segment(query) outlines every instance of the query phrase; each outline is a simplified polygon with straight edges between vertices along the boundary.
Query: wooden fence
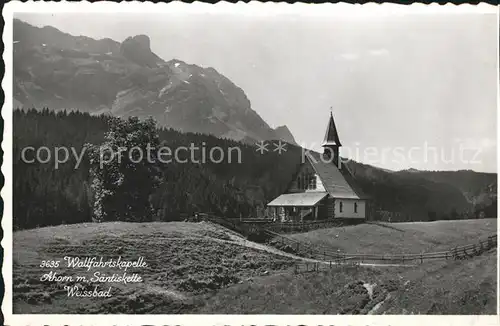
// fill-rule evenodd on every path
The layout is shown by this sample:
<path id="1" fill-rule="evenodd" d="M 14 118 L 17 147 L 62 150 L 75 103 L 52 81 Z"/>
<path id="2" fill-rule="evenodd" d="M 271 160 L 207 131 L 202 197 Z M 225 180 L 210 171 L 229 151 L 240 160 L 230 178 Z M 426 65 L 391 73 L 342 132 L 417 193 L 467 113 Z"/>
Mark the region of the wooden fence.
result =
<path id="1" fill-rule="evenodd" d="M 300 223 L 296 222 L 274 222 L 269 219 L 249 219 L 227 218 L 218 216 L 208 213 L 198 213 L 198 219 L 210 220 L 211 219 L 221 221 L 226 225 L 230 225 L 231 227 L 242 226 L 248 227 L 253 226 L 257 227 L 257 228 L 269 230 L 278 233 L 283 233 L 287 234 L 292 233 L 300 233 L 318 229 L 345 226 L 343 225 L 357 224 L 361 223 L 361 219 L 342 219 L 318 221 L 304 222 Z M 195 218 L 189 218 L 185 220 L 193 221 Z"/>
<path id="2" fill-rule="evenodd" d="M 241 223 L 239 220 L 220 217 L 208 214 L 200 214 L 201 218 L 221 225 L 247 236 L 258 233 L 265 235 L 270 240 L 270 244 L 283 251 L 314 260 L 318 262 L 303 263 L 305 262 L 298 263 L 299 267 L 305 266 L 306 270 L 331 267 L 333 265 L 358 265 L 362 263 L 387 264 L 409 264 L 422 263 L 432 260 L 455 260 L 466 259 L 480 254 L 484 252 L 497 247 L 497 235 L 492 235 L 487 238 L 471 244 L 452 248 L 446 251 L 411 254 L 359 254 L 335 251 L 328 247 L 295 240 L 274 231 L 267 225 L 264 226 L 246 223 Z M 315 264 L 315 267 L 309 267 Z"/>
<path id="3" fill-rule="evenodd" d="M 343 222 L 339 221 L 333 221 L 321 221 L 298 223 L 286 222 L 282 222 L 274 223 L 269 225 L 265 225 L 265 229 L 278 233 L 296 233 L 307 232 L 313 230 L 325 228 L 338 227 L 343 225 Z"/>
<path id="4" fill-rule="evenodd" d="M 484 252 L 497 247 L 497 235 L 493 235 L 477 243 L 464 246 L 456 247 L 447 251 L 416 254 L 400 255 L 382 255 L 346 254 L 342 257 L 325 261 L 309 262 L 297 261 L 294 267 L 294 272 L 299 273 L 321 271 L 328 270 L 333 268 L 354 267 L 359 266 L 363 263 L 383 264 L 390 265 L 420 264 L 432 260 L 458 260 L 467 259 L 479 255 Z"/>
<path id="5" fill-rule="evenodd" d="M 475 243 L 463 246 L 455 247 L 447 251 L 407 254 L 360 254 L 335 251 L 328 247 L 316 245 L 295 240 L 267 230 L 269 234 L 274 236 L 274 240 L 278 245 L 277 247 L 285 251 L 288 251 L 304 257 L 319 260 L 325 262 L 331 262 L 335 264 L 354 264 L 365 263 L 388 264 L 409 264 L 422 263 L 426 261 L 442 259 L 443 260 L 455 260 L 466 259 L 480 254 L 493 248 L 497 248 L 497 235 L 492 235 Z M 291 250 L 286 250 L 287 248 L 291 248 Z"/>

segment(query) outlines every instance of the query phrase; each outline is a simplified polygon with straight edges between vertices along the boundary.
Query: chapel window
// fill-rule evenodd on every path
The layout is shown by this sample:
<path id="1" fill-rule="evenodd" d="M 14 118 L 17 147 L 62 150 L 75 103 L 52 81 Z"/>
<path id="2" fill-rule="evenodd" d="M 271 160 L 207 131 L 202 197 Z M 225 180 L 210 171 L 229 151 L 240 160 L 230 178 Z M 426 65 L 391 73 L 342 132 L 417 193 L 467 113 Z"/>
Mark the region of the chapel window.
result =
<path id="1" fill-rule="evenodd" d="M 311 175 L 311 180 L 309 186 L 310 184 L 310 189 L 314 190 L 315 188 L 316 190 L 316 178 L 314 174 Z"/>

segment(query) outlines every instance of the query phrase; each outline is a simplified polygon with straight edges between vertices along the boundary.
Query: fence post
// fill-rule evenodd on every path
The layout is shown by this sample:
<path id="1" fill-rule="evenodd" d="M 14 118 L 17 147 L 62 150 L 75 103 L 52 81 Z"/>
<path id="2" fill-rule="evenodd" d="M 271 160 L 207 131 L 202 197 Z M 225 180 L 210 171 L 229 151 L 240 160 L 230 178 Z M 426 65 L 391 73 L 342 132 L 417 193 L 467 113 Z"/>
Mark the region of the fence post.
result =
<path id="1" fill-rule="evenodd" d="M 326 251 L 324 251 L 324 260 L 326 260 Z"/>
<path id="2" fill-rule="evenodd" d="M 423 256 L 422 252 L 420 256 L 421 260 L 421 265 L 423 262 Z"/>
<path id="3" fill-rule="evenodd" d="M 329 265 L 330 270 L 332 266 L 332 262 L 330 259 L 329 264 Z"/>

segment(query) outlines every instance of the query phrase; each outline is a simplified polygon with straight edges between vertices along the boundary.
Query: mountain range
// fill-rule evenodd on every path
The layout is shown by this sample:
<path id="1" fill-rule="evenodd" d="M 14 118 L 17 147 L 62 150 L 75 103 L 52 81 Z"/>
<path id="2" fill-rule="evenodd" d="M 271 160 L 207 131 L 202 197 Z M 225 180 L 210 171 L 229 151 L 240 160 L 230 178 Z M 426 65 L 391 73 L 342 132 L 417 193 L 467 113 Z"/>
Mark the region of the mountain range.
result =
<path id="1" fill-rule="evenodd" d="M 14 98 L 15 108 L 46 107 L 57 110 L 64 109 L 74 109 L 95 114 L 110 114 L 122 117 L 133 116 L 144 117 L 153 116 L 161 126 L 185 132 L 198 132 L 250 143 L 265 140 L 280 139 L 295 144 L 293 136 L 285 125 L 273 130 L 251 107 L 251 103 L 242 89 L 212 67 L 205 68 L 175 59 L 165 61 L 151 51 L 149 36 L 143 35 L 129 37 L 120 43 L 108 38 L 97 40 L 83 36 L 73 36 L 50 26 L 39 28 L 16 19 L 13 28 L 14 52 Z"/>

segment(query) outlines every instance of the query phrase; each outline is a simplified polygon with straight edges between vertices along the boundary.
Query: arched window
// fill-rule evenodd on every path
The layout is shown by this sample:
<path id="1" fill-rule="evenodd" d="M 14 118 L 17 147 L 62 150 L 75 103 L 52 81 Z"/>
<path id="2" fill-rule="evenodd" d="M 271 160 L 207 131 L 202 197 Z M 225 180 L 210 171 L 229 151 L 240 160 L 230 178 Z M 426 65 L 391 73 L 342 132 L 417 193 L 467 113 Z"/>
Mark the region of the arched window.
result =
<path id="1" fill-rule="evenodd" d="M 356 201 L 354 204 L 354 213 L 358 213 L 357 212 L 358 205 Z"/>
<path id="2" fill-rule="evenodd" d="M 342 214 L 343 208 L 343 204 L 341 201 L 339 204 L 339 210 Z"/>

